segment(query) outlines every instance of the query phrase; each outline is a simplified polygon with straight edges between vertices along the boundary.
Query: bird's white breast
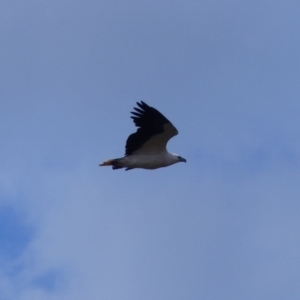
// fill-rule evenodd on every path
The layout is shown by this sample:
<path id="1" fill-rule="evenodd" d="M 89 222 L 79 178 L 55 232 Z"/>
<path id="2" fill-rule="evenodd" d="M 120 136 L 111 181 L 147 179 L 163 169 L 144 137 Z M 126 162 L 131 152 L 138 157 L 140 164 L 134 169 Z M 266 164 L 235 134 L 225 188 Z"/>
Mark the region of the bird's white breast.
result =
<path id="1" fill-rule="evenodd" d="M 167 152 L 161 152 L 163 153 L 158 153 L 149 155 L 143 154 L 135 154 L 128 156 L 124 158 L 124 165 L 129 168 L 135 168 L 154 169 L 171 165 L 177 162 L 178 161 L 177 156 Z"/>

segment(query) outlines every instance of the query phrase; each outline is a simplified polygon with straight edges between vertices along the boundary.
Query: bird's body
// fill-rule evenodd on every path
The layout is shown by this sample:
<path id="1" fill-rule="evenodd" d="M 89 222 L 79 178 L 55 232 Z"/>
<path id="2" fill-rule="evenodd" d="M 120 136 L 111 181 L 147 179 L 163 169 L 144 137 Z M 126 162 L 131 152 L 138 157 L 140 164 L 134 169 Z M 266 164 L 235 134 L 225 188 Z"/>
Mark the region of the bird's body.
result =
<path id="1" fill-rule="evenodd" d="M 161 113 L 154 108 L 141 101 L 141 103 L 136 103 L 140 108 L 134 108 L 137 112 L 132 112 L 133 116 L 131 117 L 134 121 L 135 125 L 139 127 L 137 131 L 129 136 L 126 143 L 126 152 L 124 157 L 115 159 L 110 159 L 99 165 L 102 166 L 111 166 L 115 169 L 125 168 L 128 170 L 136 168 L 153 169 L 169 166 L 178 162 L 186 162 L 185 159 L 175 154 L 169 153 L 166 148 L 167 143 L 169 139 L 178 134 L 177 130 L 169 120 L 164 117 Z"/>
<path id="2" fill-rule="evenodd" d="M 162 153 L 157 153 L 150 156 L 148 155 L 139 154 L 135 154 L 121 158 L 109 160 L 102 164 L 103 166 L 108 165 L 112 165 L 114 169 L 123 168 L 132 169 L 136 168 L 151 169 L 156 169 L 162 167 L 166 167 L 178 162 L 178 156 L 170 153 L 169 152 L 166 152 Z"/>

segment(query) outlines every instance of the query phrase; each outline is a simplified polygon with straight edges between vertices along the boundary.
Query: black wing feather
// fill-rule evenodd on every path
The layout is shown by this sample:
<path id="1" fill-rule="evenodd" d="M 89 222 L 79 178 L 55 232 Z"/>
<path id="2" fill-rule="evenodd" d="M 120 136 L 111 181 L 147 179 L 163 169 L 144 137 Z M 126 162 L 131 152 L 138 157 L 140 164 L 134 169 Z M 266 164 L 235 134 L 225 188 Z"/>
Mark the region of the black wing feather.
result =
<path id="1" fill-rule="evenodd" d="M 125 155 L 131 155 L 135 151 L 139 149 L 144 143 L 154 135 L 161 133 L 164 131 L 163 125 L 171 122 L 157 110 L 149 105 L 142 101 L 137 103 L 139 108 L 135 107 L 134 110 L 137 112 L 131 112 L 133 116 L 131 116 L 135 124 L 138 128 L 136 132 L 130 135 L 127 140 L 125 149 L 126 149 Z"/>
<path id="2" fill-rule="evenodd" d="M 138 113 L 143 114 L 143 110 L 139 108 L 134 108 L 134 111 L 135 109 Z"/>

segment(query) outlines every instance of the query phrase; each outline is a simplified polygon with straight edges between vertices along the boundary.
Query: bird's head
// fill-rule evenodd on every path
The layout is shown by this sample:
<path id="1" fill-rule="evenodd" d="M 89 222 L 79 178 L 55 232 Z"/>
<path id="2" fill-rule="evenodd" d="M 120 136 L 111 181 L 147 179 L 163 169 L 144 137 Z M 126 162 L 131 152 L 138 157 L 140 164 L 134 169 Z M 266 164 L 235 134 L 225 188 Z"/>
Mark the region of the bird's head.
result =
<path id="1" fill-rule="evenodd" d="M 185 158 L 182 157 L 177 155 L 178 162 L 185 162 L 186 163 L 187 162 Z"/>

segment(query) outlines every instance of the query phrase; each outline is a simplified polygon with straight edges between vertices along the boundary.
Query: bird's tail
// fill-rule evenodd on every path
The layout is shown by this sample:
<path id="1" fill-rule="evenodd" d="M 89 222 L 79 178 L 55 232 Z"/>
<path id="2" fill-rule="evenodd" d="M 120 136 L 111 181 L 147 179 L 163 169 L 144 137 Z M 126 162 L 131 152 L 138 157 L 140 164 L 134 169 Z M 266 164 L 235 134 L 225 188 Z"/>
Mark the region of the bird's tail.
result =
<path id="1" fill-rule="evenodd" d="M 113 169 L 120 169 L 124 167 L 122 163 L 122 158 L 117 158 L 119 159 L 110 159 L 105 161 L 101 164 L 98 166 L 112 166 Z"/>

